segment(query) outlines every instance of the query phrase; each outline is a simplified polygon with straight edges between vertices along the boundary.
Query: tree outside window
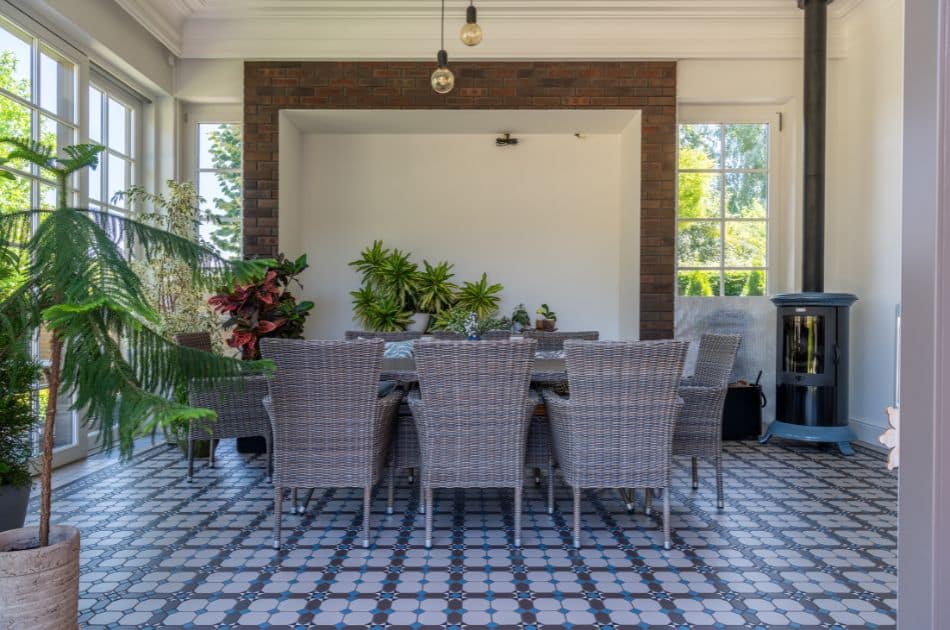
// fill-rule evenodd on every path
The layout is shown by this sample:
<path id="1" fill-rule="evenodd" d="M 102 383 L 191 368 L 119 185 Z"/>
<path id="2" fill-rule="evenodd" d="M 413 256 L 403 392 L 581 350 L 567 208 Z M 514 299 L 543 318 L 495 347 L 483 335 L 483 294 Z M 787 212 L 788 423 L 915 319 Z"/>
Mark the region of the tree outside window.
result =
<path id="1" fill-rule="evenodd" d="M 229 123 L 200 123 L 198 127 L 198 191 L 203 200 L 202 207 L 204 219 L 200 227 L 200 237 L 227 258 L 240 258 L 242 250 L 242 219 L 241 128 L 239 124 Z"/>
<path id="2" fill-rule="evenodd" d="M 761 296 L 766 294 L 768 223 L 769 148 L 769 124 L 717 124 L 684 124 L 679 126 L 677 245 L 677 276 L 678 294 L 682 296 Z"/>

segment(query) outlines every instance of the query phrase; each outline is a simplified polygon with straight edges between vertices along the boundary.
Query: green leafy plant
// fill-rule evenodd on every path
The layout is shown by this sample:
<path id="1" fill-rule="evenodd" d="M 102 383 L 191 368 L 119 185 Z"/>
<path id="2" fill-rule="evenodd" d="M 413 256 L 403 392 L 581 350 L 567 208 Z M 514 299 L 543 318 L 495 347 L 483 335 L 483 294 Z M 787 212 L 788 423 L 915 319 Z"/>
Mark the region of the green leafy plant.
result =
<path id="1" fill-rule="evenodd" d="M 402 305 L 395 296 L 387 293 L 376 294 L 374 303 L 365 322 L 370 330 L 381 332 L 392 332 L 404 330 L 410 322 L 411 314 L 403 309 Z"/>
<path id="2" fill-rule="evenodd" d="M 280 253 L 277 258 L 261 260 L 268 265 L 264 272 L 250 276 L 249 281 L 235 282 L 230 288 L 224 287 L 207 301 L 215 310 L 229 317 L 222 326 L 232 331 L 227 341 L 228 346 L 240 349 L 245 360 L 260 358 L 259 339 L 266 337 L 301 339 L 306 318 L 314 306 L 312 301 L 298 302 L 288 288 L 292 282 L 302 287 L 297 278 L 308 266 L 306 254 L 290 261 Z"/>
<path id="3" fill-rule="evenodd" d="M 481 279 L 477 282 L 465 282 L 458 292 L 456 304 L 460 308 L 469 312 L 475 312 L 479 319 L 484 319 L 493 315 L 498 309 L 500 301 L 500 294 L 504 286 L 500 284 L 488 284 L 487 274 L 483 273 Z"/>
<path id="4" fill-rule="evenodd" d="M 382 280 L 382 269 L 389 256 L 389 252 L 388 248 L 384 248 L 382 240 L 375 240 L 372 245 L 364 249 L 361 253 L 360 258 L 350 262 L 349 265 L 359 272 L 362 277 L 362 285 L 374 289 L 379 288 Z"/>
<path id="5" fill-rule="evenodd" d="M 543 304 L 536 310 L 536 314 L 547 320 L 557 320 L 557 314 L 553 311 L 550 308 L 547 304 Z"/>
<path id="6" fill-rule="evenodd" d="M 29 356 L 26 340 L 16 340 L 0 337 L 0 485 L 25 486 L 31 483 L 30 461 L 32 454 L 31 432 L 36 422 L 31 402 L 31 387 L 38 375 L 39 368 Z"/>
<path id="7" fill-rule="evenodd" d="M 416 306 L 421 312 L 433 314 L 439 313 L 453 305 L 456 299 L 455 294 L 458 288 L 451 280 L 454 276 L 452 272 L 453 265 L 444 261 L 432 266 L 427 260 L 423 260 L 423 270 L 418 273 L 417 280 Z"/>
<path id="8" fill-rule="evenodd" d="M 377 288 L 393 297 L 400 303 L 403 310 L 411 313 L 416 311 L 418 283 L 418 266 L 410 261 L 410 254 L 397 249 L 393 249 L 383 263 L 379 272 L 379 278 Z"/>
<path id="9" fill-rule="evenodd" d="M 434 330 L 442 330 L 467 335 L 473 330 L 478 335 L 482 335 L 489 331 L 498 330 L 511 330 L 511 320 L 503 317 L 498 317 L 495 311 L 488 316 L 480 318 L 475 313 L 459 306 L 441 312 L 430 327 Z M 475 324 L 471 327 L 470 318 L 475 315 Z"/>
<path id="10" fill-rule="evenodd" d="M 519 325 L 522 327 L 526 327 L 530 326 L 531 322 L 530 316 L 524 304 L 520 303 L 514 310 L 511 316 L 512 323 Z"/>
<path id="11" fill-rule="evenodd" d="M 158 330 L 171 341 L 176 333 L 201 331 L 209 333 L 216 348 L 220 343 L 220 327 L 217 316 L 207 302 L 205 289 L 193 282 L 193 272 L 180 258 L 160 252 L 148 260 L 132 260 L 131 267 L 141 280 L 148 303 L 159 316 Z M 150 193 L 140 186 L 135 186 L 115 194 L 113 202 L 126 198 L 132 207 L 138 207 L 137 219 L 196 243 L 200 242 L 198 228 L 201 216 L 200 204 L 201 200 L 194 185 L 190 182 L 166 180 L 167 193 Z"/>
<path id="12" fill-rule="evenodd" d="M 73 208 L 69 204 L 69 180 L 85 168 L 97 168 L 103 145 L 87 144 L 63 147 L 59 156 L 48 146 L 28 139 L 2 138 L 0 144 L 12 147 L 5 160 L 23 160 L 36 166 L 44 176 L 56 183 L 56 209 L 25 209 L 0 215 L 0 247 L 18 251 L 20 281 L 0 304 L 0 324 L 8 338 L 20 339 L 42 325 L 50 332 L 50 364 L 45 370 L 48 395 L 43 428 L 39 546 L 49 545 L 52 458 L 54 425 L 61 397 L 71 397 L 73 408 L 87 425 L 96 425 L 102 447 L 112 449 L 117 435 L 121 455 L 130 456 L 136 436 L 178 419 L 214 420 L 213 410 L 192 408 L 173 399 L 175 388 L 194 379 L 213 385 L 223 379 L 266 368 L 264 364 L 252 364 L 174 345 L 158 330 L 161 320 L 149 302 L 141 280 L 129 264 L 132 251 L 150 261 L 160 254 L 175 257 L 192 269 L 194 285 L 209 289 L 224 282 L 232 272 L 242 276 L 258 266 L 252 262 L 226 262 L 209 249 L 183 237 L 140 221 L 98 210 Z M 5 170 L 0 177 L 16 177 Z"/>

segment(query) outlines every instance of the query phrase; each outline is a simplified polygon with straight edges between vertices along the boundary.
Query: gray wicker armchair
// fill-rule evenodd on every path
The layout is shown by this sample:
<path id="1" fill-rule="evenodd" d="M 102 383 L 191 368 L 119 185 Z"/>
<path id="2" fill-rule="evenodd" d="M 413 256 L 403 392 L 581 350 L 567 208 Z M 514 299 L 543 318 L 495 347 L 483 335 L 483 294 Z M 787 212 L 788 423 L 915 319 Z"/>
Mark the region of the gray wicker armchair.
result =
<path id="1" fill-rule="evenodd" d="M 387 342 L 395 342 L 416 340 L 422 337 L 424 333 L 416 331 L 377 332 L 373 331 L 365 331 L 349 330 L 344 333 L 345 340 L 370 339 L 381 339 Z"/>
<path id="2" fill-rule="evenodd" d="M 705 334 L 701 337 L 695 370 L 693 376 L 683 379 L 680 394 L 685 404 L 674 433 L 673 454 L 691 456 L 692 486 L 694 490 L 698 488 L 698 457 L 712 461 L 716 472 L 717 506 L 721 510 L 724 506 L 722 463 L 722 414 L 729 382 L 741 339 L 740 335 L 725 335 Z"/>
<path id="3" fill-rule="evenodd" d="M 425 500 L 425 547 L 432 546 L 433 488 L 512 488 L 514 492 L 514 546 L 521 545 L 521 503 L 524 469 L 525 442 L 530 415 L 536 402 L 530 395 L 530 380 L 536 343 L 532 340 L 467 342 L 437 341 L 419 343 L 415 351 L 420 391 L 411 393 L 409 399 L 416 423 L 422 460 L 420 480 Z"/>
<path id="4" fill-rule="evenodd" d="M 552 390 L 545 390 L 544 398 L 550 419 L 555 455 L 565 480 L 573 491 L 573 541 L 575 548 L 580 548 L 580 493 L 583 488 L 664 488 L 663 526 L 665 548 L 670 549 L 669 491 L 671 484 L 672 437 L 676 420 L 682 406 L 677 391 L 689 342 L 677 341 L 634 342 L 599 342 L 567 341 L 565 347 L 570 397 L 562 397 Z"/>
<path id="5" fill-rule="evenodd" d="M 187 432 L 187 458 L 188 462 L 187 477 L 189 482 L 193 479 L 194 467 L 194 441 L 228 438 L 264 437 L 268 459 L 267 476 L 270 481 L 272 468 L 272 436 L 270 422 L 261 400 L 268 394 L 266 376 L 249 376 L 235 379 L 232 384 L 223 384 L 210 388 L 195 384 L 189 385 L 189 405 L 211 409 L 217 413 L 216 421 L 209 423 L 190 422 Z M 212 352 L 211 336 L 206 332 L 176 333 L 175 340 L 179 345 L 207 352 Z M 212 443 L 208 458 L 209 467 L 214 468 L 215 449 Z"/>
<path id="6" fill-rule="evenodd" d="M 538 340 L 538 352 L 550 352 L 563 350 L 565 341 L 572 340 L 582 340 L 595 341 L 599 339 L 599 331 L 543 331 L 530 328 L 523 331 L 523 337 Z"/>
<path id="7" fill-rule="evenodd" d="M 372 490 L 379 480 L 389 452 L 393 416 L 403 395 L 402 389 L 394 389 L 381 398 L 378 394 L 384 344 L 383 340 L 335 341 L 310 341 L 275 339 L 261 339 L 262 356 L 274 361 L 277 371 L 269 381 L 270 395 L 265 402 L 272 419 L 274 438 L 274 548 L 280 547 L 283 492 L 287 488 L 359 487 L 363 489 L 363 547 L 369 547 Z M 391 507 L 393 477 L 389 475 L 388 507 Z"/>

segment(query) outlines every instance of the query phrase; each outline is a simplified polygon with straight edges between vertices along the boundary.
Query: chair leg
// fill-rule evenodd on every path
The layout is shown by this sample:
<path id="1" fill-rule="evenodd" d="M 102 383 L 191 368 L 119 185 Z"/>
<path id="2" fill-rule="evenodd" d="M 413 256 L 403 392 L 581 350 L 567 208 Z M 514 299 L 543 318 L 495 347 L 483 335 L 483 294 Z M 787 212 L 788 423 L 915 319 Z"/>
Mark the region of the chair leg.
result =
<path id="1" fill-rule="evenodd" d="M 692 488 L 694 491 L 698 489 L 699 485 L 698 466 L 697 456 L 691 457 Z"/>
<path id="2" fill-rule="evenodd" d="M 409 484 L 413 484 L 415 480 L 415 468 L 409 468 L 408 477 L 408 482 Z"/>
<path id="3" fill-rule="evenodd" d="M 645 515 L 650 516 L 652 512 L 653 488 L 644 488 L 644 511 Z"/>
<path id="4" fill-rule="evenodd" d="M 425 490 L 422 486 L 421 479 L 418 485 L 419 499 L 419 504 L 417 510 L 419 514 L 425 514 L 428 508 L 426 500 Z"/>
<path id="5" fill-rule="evenodd" d="M 663 517 L 664 539 L 664 547 L 667 551 L 671 549 L 670 524 L 670 490 L 668 487 L 663 490 Z"/>
<path id="6" fill-rule="evenodd" d="M 193 481 L 194 463 L 194 451 L 193 440 L 189 437 L 187 440 L 187 480 L 189 483 Z M 190 434 L 190 428 L 189 431 Z"/>
<path id="7" fill-rule="evenodd" d="M 298 494 L 298 487 L 293 487 L 291 496 L 292 502 L 292 513 L 298 513 L 299 509 Z"/>
<path id="8" fill-rule="evenodd" d="M 721 453 L 716 456 L 715 462 L 717 491 L 717 508 L 721 510 L 724 509 L 724 492 L 723 481 L 722 460 Z"/>
<path id="9" fill-rule="evenodd" d="M 396 471 L 394 465 L 390 465 L 388 473 L 387 502 L 386 513 L 391 516 L 394 512 L 394 491 Z"/>
<path id="10" fill-rule="evenodd" d="M 274 490 L 274 513 L 273 536 L 273 547 L 275 550 L 280 549 L 281 541 L 281 522 L 282 514 L 283 488 L 275 487 Z"/>
<path id="11" fill-rule="evenodd" d="M 628 494 L 628 501 L 625 506 L 628 512 L 629 513 L 633 513 L 635 510 L 637 492 L 636 488 L 631 488 L 627 490 Z"/>
<path id="12" fill-rule="evenodd" d="M 267 460 L 266 458 L 266 475 L 267 481 L 269 484 L 272 480 L 273 450 L 273 443 L 271 435 L 264 435 Z"/>
<path id="13" fill-rule="evenodd" d="M 308 488 L 306 492 L 305 497 L 299 504 L 297 508 L 297 513 L 301 515 L 305 514 L 308 506 L 311 500 L 314 493 L 314 488 Z"/>
<path id="14" fill-rule="evenodd" d="M 369 548 L 370 544 L 370 524 L 372 492 L 372 486 L 368 486 L 364 488 L 363 499 L 363 548 Z"/>
<path id="15" fill-rule="evenodd" d="M 521 532 L 522 510 L 522 486 L 514 487 L 514 547 L 521 547 Z"/>
<path id="16" fill-rule="evenodd" d="M 433 492 L 431 487 L 424 490 L 426 507 L 425 508 L 425 549 L 431 549 L 432 545 L 432 526 L 434 506 L 433 505 Z"/>
<path id="17" fill-rule="evenodd" d="M 575 487 L 573 490 L 573 545 L 575 549 L 580 549 L 580 499 L 581 491 L 579 487 Z"/>
<path id="18" fill-rule="evenodd" d="M 533 468 L 534 479 L 535 485 L 540 485 L 541 481 L 541 472 L 540 468 L 536 467 Z"/>
<path id="19" fill-rule="evenodd" d="M 549 458 L 548 463 L 547 478 L 547 510 L 549 515 L 553 514 L 555 506 L 554 503 L 554 471 L 553 458 Z"/>
<path id="20" fill-rule="evenodd" d="M 215 467 L 215 443 L 214 439 L 209 439 L 209 449 L 208 462 L 209 468 L 214 469 Z"/>

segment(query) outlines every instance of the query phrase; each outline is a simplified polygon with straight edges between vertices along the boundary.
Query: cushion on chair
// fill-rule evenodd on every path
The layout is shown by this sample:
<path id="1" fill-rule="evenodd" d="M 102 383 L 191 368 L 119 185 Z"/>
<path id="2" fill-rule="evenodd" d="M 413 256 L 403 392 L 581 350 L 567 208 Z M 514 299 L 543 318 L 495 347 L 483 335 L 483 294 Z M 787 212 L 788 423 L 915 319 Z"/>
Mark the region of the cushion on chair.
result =
<path id="1" fill-rule="evenodd" d="M 413 358 L 414 342 L 411 340 L 408 341 L 392 342 L 385 342 L 384 355 L 385 358 Z"/>

